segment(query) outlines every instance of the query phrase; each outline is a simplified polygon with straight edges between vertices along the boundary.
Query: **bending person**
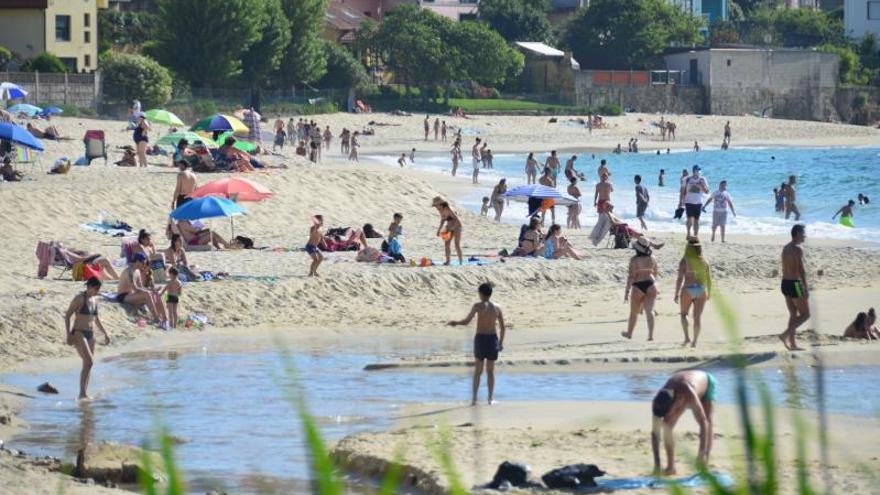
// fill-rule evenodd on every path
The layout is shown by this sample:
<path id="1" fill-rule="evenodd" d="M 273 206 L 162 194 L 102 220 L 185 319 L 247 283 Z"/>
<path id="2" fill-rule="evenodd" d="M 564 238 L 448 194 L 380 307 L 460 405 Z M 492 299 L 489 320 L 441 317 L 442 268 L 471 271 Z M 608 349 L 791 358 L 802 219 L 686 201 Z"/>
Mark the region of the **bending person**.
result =
<path id="1" fill-rule="evenodd" d="M 680 261 L 678 269 L 678 275 L 675 287 L 674 301 L 680 304 L 680 317 L 685 339 L 683 345 L 691 344 L 691 347 L 696 347 L 701 328 L 701 318 L 706 302 L 711 298 L 712 285 L 711 274 L 709 264 L 703 255 L 702 248 L 698 238 L 690 237 L 684 255 Z M 694 334 L 693 342 L 689 336 L 689 325 L 688 316 L 691 306 L 693 306 Z"/>
<path id="2" fill-rule="evenodd" d="M 674 373 L 654 397 L 652 404 L 653 419 L 651 440 L 654 462 L 654 474 L 661 475 L 661 458 L 660 449 L 661 435 L 666 452 L 667 464 L 662 473 L 669 475 L 676 475 L 674 439 L 673 431 L 677 422 L 686 410 L 691 410 L 699 426 L 699 447 L 697 461 L 703 466 L 707 466 L 712 446 L 713 425 L 712 420 L 713 404 L 716 399 L 717 391 L 716 379 L 709 373 L 701 370 L 687 370 Z"/>

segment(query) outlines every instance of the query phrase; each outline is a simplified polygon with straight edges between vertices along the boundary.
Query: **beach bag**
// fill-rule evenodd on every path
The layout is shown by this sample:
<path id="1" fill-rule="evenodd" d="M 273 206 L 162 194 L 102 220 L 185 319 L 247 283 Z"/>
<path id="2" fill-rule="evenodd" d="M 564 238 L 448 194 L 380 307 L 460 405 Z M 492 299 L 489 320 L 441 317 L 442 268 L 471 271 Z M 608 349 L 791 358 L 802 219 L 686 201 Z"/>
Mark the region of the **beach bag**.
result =
<path id="1" fill-rule="evenodd" d="M 628 229 L 626 225 L 615 226 L 612 230 L 612 233 L 614 237 L 614 241 L 613 245 L 614 249 L 626 249 L 630 247 L 631 237 Z"/>
<path id="2" fill-rule="evenodd" d="M 102 268 L 95 264 L 83 264 L 82 270 L 82 274 L 83 280 L 88 280 L 93 277 L 100 279 L 102 278 Z"/>
<path id="3" fill-rule="evenodd" d="M 82 262 L 78 262 L 73 265 L 71 271 L 72 277 L 74 281 L 81 281 L 85 280 L 84 277 L 84 265 Z"/>
<path id="4" fill-rule="evenodd" d="M 236 236 L 235 239 L 244 249 L 253 249 L 254 245 L 253 239 L 245 236 Z"/>

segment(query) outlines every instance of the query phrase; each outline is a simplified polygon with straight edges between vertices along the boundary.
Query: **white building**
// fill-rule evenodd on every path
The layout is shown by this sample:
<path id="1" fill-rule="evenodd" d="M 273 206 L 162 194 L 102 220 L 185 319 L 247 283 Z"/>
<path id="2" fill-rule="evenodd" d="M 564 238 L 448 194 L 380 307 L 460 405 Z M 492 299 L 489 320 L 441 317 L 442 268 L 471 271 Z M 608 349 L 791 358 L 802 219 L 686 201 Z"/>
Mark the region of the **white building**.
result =
<path id="1" fill-rule="evenodd" d="M 880 0 L 845 0 L 844 5 L 844 24 L 847 35 L 857 38 L 860 38 L 869 33 L 880 36 Z"/>

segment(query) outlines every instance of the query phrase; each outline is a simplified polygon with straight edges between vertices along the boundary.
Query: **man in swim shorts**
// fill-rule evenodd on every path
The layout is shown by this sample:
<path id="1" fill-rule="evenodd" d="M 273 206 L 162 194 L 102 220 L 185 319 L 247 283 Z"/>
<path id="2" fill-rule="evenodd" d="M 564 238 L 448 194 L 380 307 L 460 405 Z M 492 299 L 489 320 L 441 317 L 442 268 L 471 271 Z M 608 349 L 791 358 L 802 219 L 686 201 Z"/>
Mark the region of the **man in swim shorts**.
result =
<path id="1" fill-rule="evenodd" d="M 796 329 L 810 318 L 810 313 L 808 301 L 809 293 L 806 278 L 806 271 L 804 261 L 804 253 L 802 245 L 806 237 L 804 224 L 795 224 L 791 230 L 792 241 L 783 248 L 782 255 L 782 267 L 783 265 L 781 288 L 789 314 L 789 320 L 787 328 L 779 337 L 786 349 L 793 351 L 804 350 L 796 345 Z"/>
<path id="2" fill-rule="evenodd" d="M 602 174 L 600 177 L 600 182 L 596 183 L 594 194 L 594 205 L 596 208 L 598 215 L 608 211 L 608 207 L 611 203 L 611 194 L 614 190 L 608 174 Z"/>
<path id="3" fill-rule="evenodd" d="M 323 233 L 322 229 L 323 223 L 323 219 L 322 215 L 313 215 L 312 222 L 309 233 L 309 239 L 304 249 L 312 259 L 308 276 L 318 277 L 317 270 L 324 258 L 318 247 L 323 240 Z"/>
<path id="4" fill-rule="evenodd" d="M 492 283 L 482 283 L 478 289 L 480 301 L 473 305 L 469 314 L 464 320 L 447 322 L 449 326 L 468 325 L 476 315 L 477 319 L 476 332 L 474 340 L 474 355 L 475 361 L 472 394 L 472 406 L 476 406 L 481 375 L 485 365 L 487 377 L 488 399 L 488 405 L 494 404 L 494 367 L 499 353 L 503 348 L 506 329 L 501 308 L 490 302 L 493 289 Z M 496 320 L 500 329 L 500 338 L 496 331 Z"/>
<path id="5" fill-rule="evenodd" d="M 849 200 L 847 204 L 843 206 L 833 215 L 832 220 L 836 219 L 839 214 L 841 218 L 840 223 L 845 225 L 847 224 L 852 225 L 853 209 L 856 204 L 854 200 Z"/>
<path id="6" fill-rule="evenodd" d="M 697 459 L 702 466 L 707 466 L 712 446 L 713 427 L 712 420 L 713 404 L 717 396 L 717 384 L 715 378 L 708 372 L 701 370 L 685 370 L 673 374 L 655 396 L 652 403 L 653 420 L 651 438 L 655 474 L 676 475 L 674 439 L 673 431 L 677 422 L 687 409 L 691 409 L 699 426 L 699 449 Z M 661 435 L 666 452 L 667 464 L 665 469 L 661 471 L 661 458 L 660 449 Z"/>
<path id="7" fill-rule="evenodd" d="M 687 237 L 691 237 L 691 231 L 693 228 L 693 237 L 698 237 L 699 227 L 699 219 L 702 211 L 703 199 L 703 195 L 710 192 L 707 180 L 700 175 L 701 167 L 698 165 L 693 165 L 691 177 L 683 178 L 683 185 L 680 192 L 680 196 L 679 207 L 685 207 L 687 223 Z"/>

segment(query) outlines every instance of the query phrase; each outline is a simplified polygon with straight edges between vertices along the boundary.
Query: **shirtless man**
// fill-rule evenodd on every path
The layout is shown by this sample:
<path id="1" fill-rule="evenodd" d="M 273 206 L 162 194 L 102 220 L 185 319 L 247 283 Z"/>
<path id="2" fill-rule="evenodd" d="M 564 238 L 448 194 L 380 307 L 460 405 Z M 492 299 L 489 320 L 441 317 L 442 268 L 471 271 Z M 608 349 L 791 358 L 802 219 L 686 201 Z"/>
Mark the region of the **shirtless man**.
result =
<path id="1" fill-rule="evenodd" d="M 796 180 L 796 175 L 790 175 L 785 192 L 785 219 L 788 220 L 792 213 L 795 215 L 795 222 L 799 221 L 801 215 L 798 207 L 796 203 L 796 192 L 795 188 Z"/>
<path id="2" fill-rule="evenodd" d="M 574 229 L 580 229 L 581 227 L 579 217 L 581 205 L 579 202 L 568 207 L 568 211 L 567 228 Z M 567 189 L 567 193 L 579 201 L 582 194 L 577 184 L 577 178 L 574 177 L 570 179 L 570 183 Z"/>
<path id="3" fill-rule="evenodd" d="M 312 259 L 308 275 L 310 277 L 317 277 L 318 275 L 317 270 L 324 258 L 323 254 L 319 251 L 318 246 L 323 240 L 323 233 L 322 229 L 323 223 L 323 219 L 322 215 L 314 215 L 312 218 L 312 224 L 309 231 L 309 237 L 306 245 L 305 250 Z"/>
<path id="4" fill-rule="evenodd" d="M 159 302 L 157 292 L 145 287 L 143 280 L 143 271 L 149 269 L 146 256 L 139 252 L 134 255 L 132 264 L 120 274 L 119 283 L 116 300 L 121 304 L 127 304 L 138 310 L 141 306 L 146 306 L 154 320 L 161 327 L 165 326 L 164 307 Z"/>
<path id="5" fill-rule="evenodd" d="M 597 177 L 601 179 L 603 175 L 610 177 L 611 173 L 607 165 L 607 163 L 605 159 L 600 160 L 600 165 L 597 171 Z"/>
<path id="6" fill-rule="evenodd" d="M 841 217 L 841 222 L 844 222 L 844 218 L 853 218 L 853 209 L 856 204 L 854 200 L 849 200 L 847 204 L 843 206 L 833 215 L 832 220 L 834 220 L 839 214 Z"/>
<path id="7" fill-rule="evenodd" d="M 541 185 L 552 188 L 555 188 L 555 182 L 552 176 L 552 170 L 548 167 L 544 167 L 543 171 L 543 175 L 538 179 L 538 183 Z M 551 215 L 551 224 L 555 224 L 555 205 L 550 207 Z M 545 208 L 541 208 L 541 223 L 543 226 L 546 212 Z"/>
<path id="8" fill-rule="evenodd" d="M 474 353 L 475 361 L 472 392 L 472 406 L 476 405 L 481 376 L 485 365 L 487 377 L 488 399 L 488 404 L 494 404 L 494 387 L 495 383 L 494 368 L 499 352 L 503 350 L 503 344 L 506 330 L 501 308 L 490 302 L 493 286 L 489 283 L 482 283 L 478 289 L 480 301 L 473 305 L 469 314 L 464 320 L 447 322 L 449 326 L 468 325 L 477 315 L 476 334 L 474 340 Z M 500 329 L 500 338 L 496 331 L 496 320 Z"/>
<path id="9" fill-rule="evenodd" d="M 793 351 L 804 350 L 796 345 L 796 329 L 810 318 L 810 313 L 808 301 L 809 291 L 806 279 L 806 271 L 804 261 L 804 253 L 802 245 L 806 237 L 804 224 L 795 224 L 791 230 L 792 241 L 783 248 L 782 255 L 782 262 L 783 268 L 781 290 L 784 296 L 789 315 L 788 328 L 779 337 L 786 349 Z"/>
<path id="10" fill-rule="evenodd" d="M 478 183 L 478 178 L 479 172 L 481 165 L 481 152 L 479 148 L 481 142 L 481 138 L 476 138 L 475 143 L 472 148 L 472 162 L 473 170 L 472 181 L 474 184 Z"/>
<path id="11" fill-rule="evenodd" d="M 404 153 L 403 152 L 397 161 L 401 168 L 404 168 L 406 164 L 406 154 Z"/>
<path id="12" fill-rule="evenodd" d="M 611 193 L 614 191 L 612 183 L 608 179 L 608 174 L 603 174 L 599 176 L 601 181 L 597 183 L 595 187 L 594 198 L 594 206 L 599 214 L 606 212 L 606 205 L 611 202 Z"/>
<path id="13" fill-rule="evenodd" d="M 574 167 L 575 162 L 577 159 L 577 155 L 572 155 L 566 162 L 565 168 L 564 170 L 564 174 L 566 178 L 569 182 L 573 179 L 578 177 L 579 173 Z"/>
<path id="14" fill-rule="evenodd" d="M 426 115 L 426 116 L 424 120 L 424 126 L 423 124 L 424 130 L 424 140 L 428 142 L 428 138 L 430 129 L 430 122 L 429 115 Z"/>
<path id="15" fill-rule="evenodd" d="M 179 172 L 176 178 L 176 184 L 172 200 L 172 209 L 182 206 L 192 198 L 187 197 L 197 188 L 197 179 L 193 172 L 189 170 L 187 160 L 179 160 L 177 164 L 179 168 Z"/>
<path id="16" fill-rule="evenodd" d="M 91 369 L 94 363 L 95 345 L 94 332 L 96 328 L 104 334 L 104 345 L 109 345 L 110 339 L 98 316 L 97 297 L 102 284 L 99 279 L 91 276 L 86 283 L 86 290 L 73 298 L 65 315 L 66 343 L 75 347 L 83 362 L 80 377 L 80 386 L 79 399 L 88 399 L 87 389 L 89 382 Z M 72 316 L 74 316 L 72 328 L 70 322 Z"/>
<path id="17" fill-rule="evenodd" d="M 550 156 L 546 159 L 545 164 L 545 168 L 550 168 L 552 180 L 553 182 L 551 187 L 556 187 L 557 183 L 557 178 L 560 168 L 560 163 L 556 150 L 552 150 Z"/>
<path id="18" fill-rule="evenodd" d="M 712 446 L 713 427 L 712 420 L 713 405 L 717 395 L 717 386 L 715 378 L 708 372 L 701 370 L 685 370 L 673 374 L 654 398 L 652 404 L 653 420 L 651 438 L 655 474 L 676 475 L 675 454 L 673 430 L 677 422 L 687 409 L 691 410 L 699 426 L 699 448 L 697 462 L 703 466 L 707 466 Z M 662 471 L 660 449 L 661 435 L 666 452 L 667 462 L 666 469 Z"/>

